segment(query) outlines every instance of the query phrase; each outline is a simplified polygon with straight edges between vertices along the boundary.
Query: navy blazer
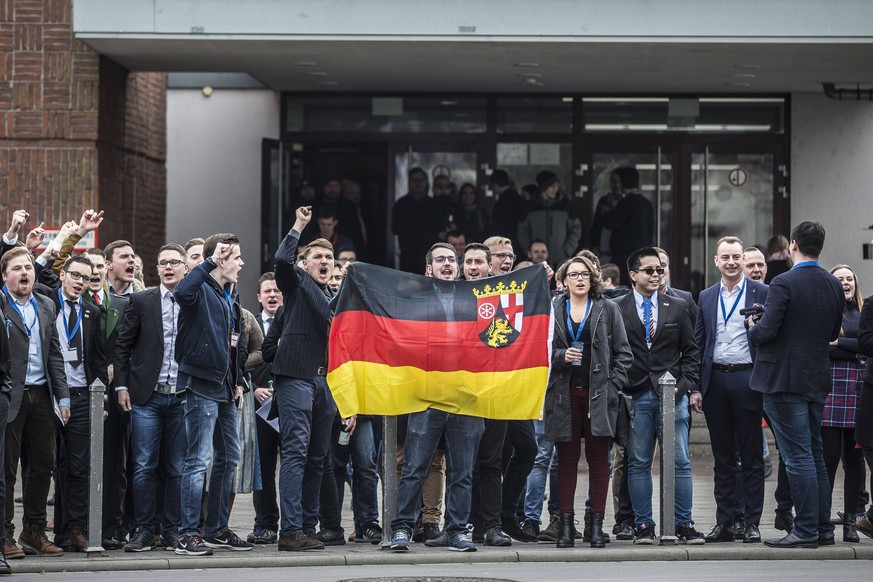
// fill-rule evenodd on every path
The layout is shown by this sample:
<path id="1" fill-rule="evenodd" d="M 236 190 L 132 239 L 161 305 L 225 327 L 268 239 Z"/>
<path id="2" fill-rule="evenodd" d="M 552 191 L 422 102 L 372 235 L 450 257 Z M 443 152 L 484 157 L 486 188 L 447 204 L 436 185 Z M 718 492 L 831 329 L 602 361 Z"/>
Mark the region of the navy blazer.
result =
<path id="1" fill-rule="evenodd" d="M 801 393 L 830 392 L 832 385 L 829 356 L 829 343 L 839 337 L 845 300 L 841 284 L 834 276 L 819 266 L 806 266 L 793 269 L 774 278 L 770 285 L 763 316 L 757 324 L 750 328 L 748 337 L 758 348 L 750 384 L 752 389 L 764 393 L 790 392 Z"/>
<path id="2" fill-rule="evenodd" d="M 285 376 L 311 380 L 317 375 L 319 367 L 325 366 L 330 323 L 333 317 L 328 297 L 322 287 L 318 285 L 306 271 L 296 265 L 295 256 L 300 234 L 292 229 L 283 240 L 275 255 L 275 278 L 278 287 L 283 294 L 283 312 L 280 331 L 272 329 L 279 324 L 278 313 L 267 337 L 281 333 L 272 367 L 272 373 L 276 376 Z M 266 359 L 271 349 L 267 343 L 267 349 L 262 345 L 262 353 Z"/>
<path id="3" fill-rule="evenodd" d="M 699 304 L 696 318 L 695 331 L 696 342 L 701 349 L 700 391 L 705 396 L 711 376 L 717 326 L 724 323 L 720 309 L 720 293 L 721 279 L 719 282 L 701 292 L 699 298 Z M 763 305 L 766 300 L 769 286 L 746 278 L 746 288 L 744 294 L 745 299 L 742 308 L 748 308 L 757 303 Z M 749 347 L 753 363 L 758 350 L 749 338 Z"/>
<path id="4" fill-rule="evenodd" d="M 114 356 L 115 385 L 127 387 L 132 404 L 143 406 L 150 399 L 159 380 L 159 375 L 165 356 L 164 349 L 163 322 L 160 287 L 155 287 L 148 290 L 134 293 L 129 296 L 129 302 L 122 321 L 116 328 L 118 332 Z"/>

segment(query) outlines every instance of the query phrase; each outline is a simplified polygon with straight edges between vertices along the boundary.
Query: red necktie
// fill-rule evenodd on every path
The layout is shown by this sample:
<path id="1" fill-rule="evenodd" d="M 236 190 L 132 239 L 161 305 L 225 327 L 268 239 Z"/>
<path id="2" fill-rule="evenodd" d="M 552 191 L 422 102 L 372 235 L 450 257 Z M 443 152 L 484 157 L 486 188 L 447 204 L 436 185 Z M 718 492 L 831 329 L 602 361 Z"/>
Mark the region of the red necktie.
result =
<path id="1" fill-rule="evenodd" d="M 100 306 L 101 304 L 100 300 L 99 295 L 98 293 L 93 293 L 92 295 L 94 302 L 95 305 Z"/>

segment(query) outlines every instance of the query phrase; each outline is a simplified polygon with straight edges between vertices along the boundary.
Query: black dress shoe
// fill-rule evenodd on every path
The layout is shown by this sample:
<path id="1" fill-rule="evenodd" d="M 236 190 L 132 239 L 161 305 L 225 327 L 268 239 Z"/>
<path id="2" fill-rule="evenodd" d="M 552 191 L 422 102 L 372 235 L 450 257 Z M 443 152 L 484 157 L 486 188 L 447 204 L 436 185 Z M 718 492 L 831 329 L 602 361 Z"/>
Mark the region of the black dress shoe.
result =
<path id="1" fill-rule="evenodd" d="M 819 546 L 835 546 L 835 537 L 833 533 L 828 534 L 820 535 L 818 538 L 818 542 Z"/>
<path id="2" fill-rule="evenodd" d="M 500 527 L 491 527 L 485 532 L 484 539 L 484 544 L 487 546 L 503 547 L 512 546 L 512 539 L 502 531 Z"/>
<path id="3" fill-rule="evenodd" d="M 0 575 L 11 575 L 12 573 L 11 568 L 7 562 L 5 557 L 1 551 L 0 553 Z"/>
<path id="4" fill-rule="evenodd" d="M 761 543 L 761 537 L 758 526 L 753 524 L 746 525 L 743 537 L 743 543 Z"/>
<path id="5" fill-rule="evenodd" d="M 538 541 L 536 536 L 526 532 L 514 518 L 504 518 L 502 521 L 502 529 L 504 533 L 508 535 L 513 539 L 520 542 L 529 543 Z"/>
<path id="6" fill-rule="evenodd" d="M 775 529 L 784 531 L 788 533 L 792 531 L 794 523 L 794 517 L 789 513 L 777 513 L 774 522 L 774 527 Z"/>
<path id="7" fill-rule="evenodd" d="M 809 548 L 813 549 L 819 547 L 819 539 L 804 540 L 790 533 L 779 540 L 768 540 L 763 543 L 768 547 L 781 548 Z"/>
<path id="8" fill-rule="evenodd" d="M 704 536 L 705 543 L 731 542 L 735 541 L 735 534 L 733 528 L 727 525 L 714 525 L 709 533 Z"/>

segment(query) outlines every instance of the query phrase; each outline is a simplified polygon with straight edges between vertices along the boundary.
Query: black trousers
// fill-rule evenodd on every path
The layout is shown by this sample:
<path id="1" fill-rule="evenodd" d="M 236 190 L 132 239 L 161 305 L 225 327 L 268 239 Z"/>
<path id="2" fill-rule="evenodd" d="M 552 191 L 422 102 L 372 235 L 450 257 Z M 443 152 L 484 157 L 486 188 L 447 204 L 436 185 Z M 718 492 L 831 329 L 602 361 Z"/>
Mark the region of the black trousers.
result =
<path id="1" fill-rule="evenodd" d="M 472 506 L 471 519 L 475 528 L 483 532 L 492 527 L 501 526 L 502 494 L 502 461 L 504 441 L 507 430 L 508 421 L 484 419 L 485 428 L 479 446 L 473 473 L 472 494 Z"/>
<path id="2" fill-rule="evenodd" d="M 130 435 L 130 415 L 122 413 L 115 402 L 116 394 L 110 394 L 110 403 L 108 409 L 108 415 L 104 423 L 103 472 L 103 517 L 102 524 L 103 530 L 102 539 L 108 539 L 112 537 L 116 529 L 126 533 L 128 526 L 128 522 L 133 523 L 132 514 L 126 517 L 124 500 L 128 488 L 127 469 L 128 451 Z"/>
<path id="3" fill-rule="evenodd" d="M 737 454 L 740 458 L 742 475 L 742 497 L 745 501 L 744 516 L 746 524 L 759 525 L 763 508 L 764 482 L 763 444 L 761 425 L 763 411 L 762 394 L 749 389 L 750 369 L 733 372 L 724 372 L 713 370 L 711 380 L 704 398 L 703 407 L 707 421 L 714 461 L 714 495 L 717 507 L 716 522 L 721 525 L 731 525 L 738 497 Z"/>
<path id="4" fill-rule="evenodd" d="M 276 474 L 277 470 L 280 441 L 280 434 L 276 431 L 265 421 L 261 417 L 257 417 L 255 423 L 261 474 L 262 489 L 253 492 L 253 504 L 255 512 L 255 528 L 261 528 L 275 531 L 279 531 L 279 509 L 277 501 Z"/>
<path id="5" fill-rule="evenodd" d="M 502 510 L 501 515 L 503 519 L 514 519 L 519 512 L 527 479 L 533 467 L 537 452 L 536 439 L 532 420 L 509 420 L 507 426 L 502 456 L 503 477 L 502 504 Z"/>
<path id="6" fill-rule="evenodd" d="M 55 504 L 55 533 L 68 534 L 73 526 L 78 526 L 82 532 L 86 532 L 89 507 L 90 441 L 90 398 L 87 390 L 71 394 L 70 418 L 66 425 L 59 431 L 58 480 L 59 484 L 57 496 L 60 502 Z"/>
<path id="7" fill-rule="evenodd" d="M 862 450 L 855 448 L 854 433 L 854 428 L 822 427 L 821 433 L 824 459 L 827 468 L 831 491 L 834 491 L 836 472 L 842 458 L 844 473 L 844 514 L 852 519 L 857 511 L 858 501 L 863 483 L 863 476 L 862 469 L 864 462 Z"/>
<path id="8" fill-rule="evenodd" d="M 56 443 L 55 442 L 56 418 L 53 410 L 52 397 L 47 386 L 23 391 L 20 408 L 16 418 L 7 424 L 5 438 L 5 465 L 6 487 L 9 492 L 14 491 L 17 476 L 18 462 L 21 454 L 22 442 L 26 441 L 28 460 L 28 466 L 23 481 L 23 495 L 24 501 L 23 524 L 26 528 L 35 525 L 44 530 L 46 523 L 46 503 L 51 484 L 52 472 L 55 462 Z M 12 539 L 14 531 L 14 497 L 11 493 L 6 496 L 5 505 L 6 512 L 5 521 L 6 535 Z"/>

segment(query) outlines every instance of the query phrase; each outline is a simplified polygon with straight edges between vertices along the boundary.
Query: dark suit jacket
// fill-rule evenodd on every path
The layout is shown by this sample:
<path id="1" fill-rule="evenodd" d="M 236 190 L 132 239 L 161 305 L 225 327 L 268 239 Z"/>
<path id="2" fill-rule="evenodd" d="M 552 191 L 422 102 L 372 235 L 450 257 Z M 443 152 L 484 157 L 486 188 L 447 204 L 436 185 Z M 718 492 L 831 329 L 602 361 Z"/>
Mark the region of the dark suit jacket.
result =
<path id="1" fill-rule="evenodd" d="M 720 309 L 720 290 L 721 280 L 719 282 L 701 292 L 699 305 L 696 318 L 695 333 L 696 342 L 701 349 L 700 391 L 705 396 L 710 381 L 712 369 L 717 326 L 725 324 Z M 768 286 L 747 278 L 743 304 L 736 309 L 751 307 L 754 303 L 765 304 L 768 292 Z M 757 349 L 749 339 L 749 345 L 752 361 L 756 359 Z"/>
<path id="2" fill-rule="evenodd" d="M 108 386 L 108 377 L 107 368 L 109 360 L 103 339 L 100 312 L 96 306 L 87 302 L 84 296 L 80 306 L 83 308 L 81 330 L 83 345 L 83 361 L 85 365 L 86 378 L 88 386 L 96 379 L 100 379 L 104 386 Z M 51 291 L 46 295 L 51 298 L 55 306 L 56 313 L 60 314 L 61 305 L 58 295 L 58 290 L 62 285 L 59 277 L 54 273 L 50 267 L 41 265 L 39 262 L 35 262 L 35 269 L 39 281 Z"/>
<path id="3" fill-rule="evenodd" d="M 660 293 L 652 297 L 658 301 L 658 314 L 654 339 L 651 348 L 646 346 L 644 326 L 638 314 L 633 293 L 631 292 L 616 300 L 621 310 L 634 360 L 628 372 L 629 386 L 624 392 L 636 396 L 642 394 L 645 390 L 652 389 L 658 390 L 659 380 L 667 370 L 677 379 L 677 400 L 697 386 L 698 380 L 699 353 L 693 334 L 693 330 L 685 303 L 681 299 L 667 297 Z"/>
<path id="4" fill-rule="evenodd" d="M 119 326 L 114 356 L 115 386 L 127 386 L 131 401 L 137 405 L 144 405 L 150 398 L 158 382 L 161 368 L 164 358 L 164 344 L 160 286 L 148 290 L 131 294 L 124 318 Z"/>
<path id="5" fill-rule="evenodd" d="M 49 298 L 36 294 L 32 294 L 37 303 L 40 337 L 44 367 L 49 389 L 56 400 L 70 397 L 55 323 L 56 307 Z M 6 328 L 9 333 L 9 341 L 11 352 L 23 356 L 13 358 L 11 370 L 12 392 L 9 415 L 9 422 L 13 422 L 18 413 L 24 389 L 27 370 L 27 356 L 29 349 L 29 340 L 26 328 L 21 318 L 7 300 L 3 306 L 7 320 Z"/>
<path id="6" fill-rule="evenodd" d="M 9 337 L 7 329 L 7 320 L 5 314 L 5 294 L 0 293 L 0 393 L 2 393 L 2 397 L 11 398 L 12 387 L 10 374 L 11 372 L 11 351 L 9 343 Z M 0 476 L 1 481 L 3 476 Z"/>
<path id="7" fill-rule="evenodd" d="M 690 292 L 678 289 L 668 285 L 664 293 L 667 297 L 676 297 L 683 300 L 686 304 L 687 310 L 692 324 L 692 328 L 696 325 L 697 317 L 697 305 L 693 298 L 692 294 Z"/>
<path id="8" fill-rule="evenodd" d="M 310 380 L 317 375 L 318 368 L 325 365 L 329 330 L 332 314 L 328 298 L 321 287 L 302 269 L 294 263 L 299 234 L 292 230 L 283 240 L 275 254 L 275 275 L 278 288 L 282 291 L 284 308 L 280 339 L 272 368 L 273 374 Z M 273 336 L 273 328 L 277 323 L 276 318 L 268 336 Z"/>
<path id="9" fill-rule="evenodd" d="M 272 378 L 270 364 L 265 361 L 250 371 L 252 382 L 255 387 L 267 387 L 267 383 Z M 264 332 L 264 323 L 261 317 L 261 312 L 253 316 L 262 332 Z M 271 329 L 274 327 L 278 317 L 274 316 L 273 325 L 271 325 Z M 263 342 L 261 345 L 261 349 L 263 349 Z"/>
<path id="10" fill-rule="evenodd" d="M 103 302 L 98 306 L 94 305 L 99 309 L 101 317 L 101 330 L 104 343 L 104 348 L 111 363 L 113 356 L 118 335 L 118 327 L 122 320 L 129 303 L 129 296 L 121 296 L 110 293 L 106 291 Z M 90 293 L 86 292 L 83 296 L 84 300 L 93 305 L 93 299 Z"/>
<path id="11" fill-rule="evenodd" d="M 623 197 L 612 209 L 603 215 L 603 226 L 611 230 L 610 245 L 614 260 L 625 260 L 633 251 L 652 244 L 654 232 L 654 210 L 651 203 L 640 192 L 630 192 Z M 619 263 L 622 273 L 627 269 L 626 265 Z"/>
<path id="12" fill-rule="evenodd" d="M 749 330 L 749 339 L 759 347 L 751 380 L 751 388 L 763 393 L 788 392 L 810 393 L 830 391 L 832 386 L 829 357 L 829 343 L 839 336 L 845 302 L 842 287 L 837 279 L 820 266 L 794 268 L 772 280 L 764 307 L 764 314 L 758 323 Z"/>

